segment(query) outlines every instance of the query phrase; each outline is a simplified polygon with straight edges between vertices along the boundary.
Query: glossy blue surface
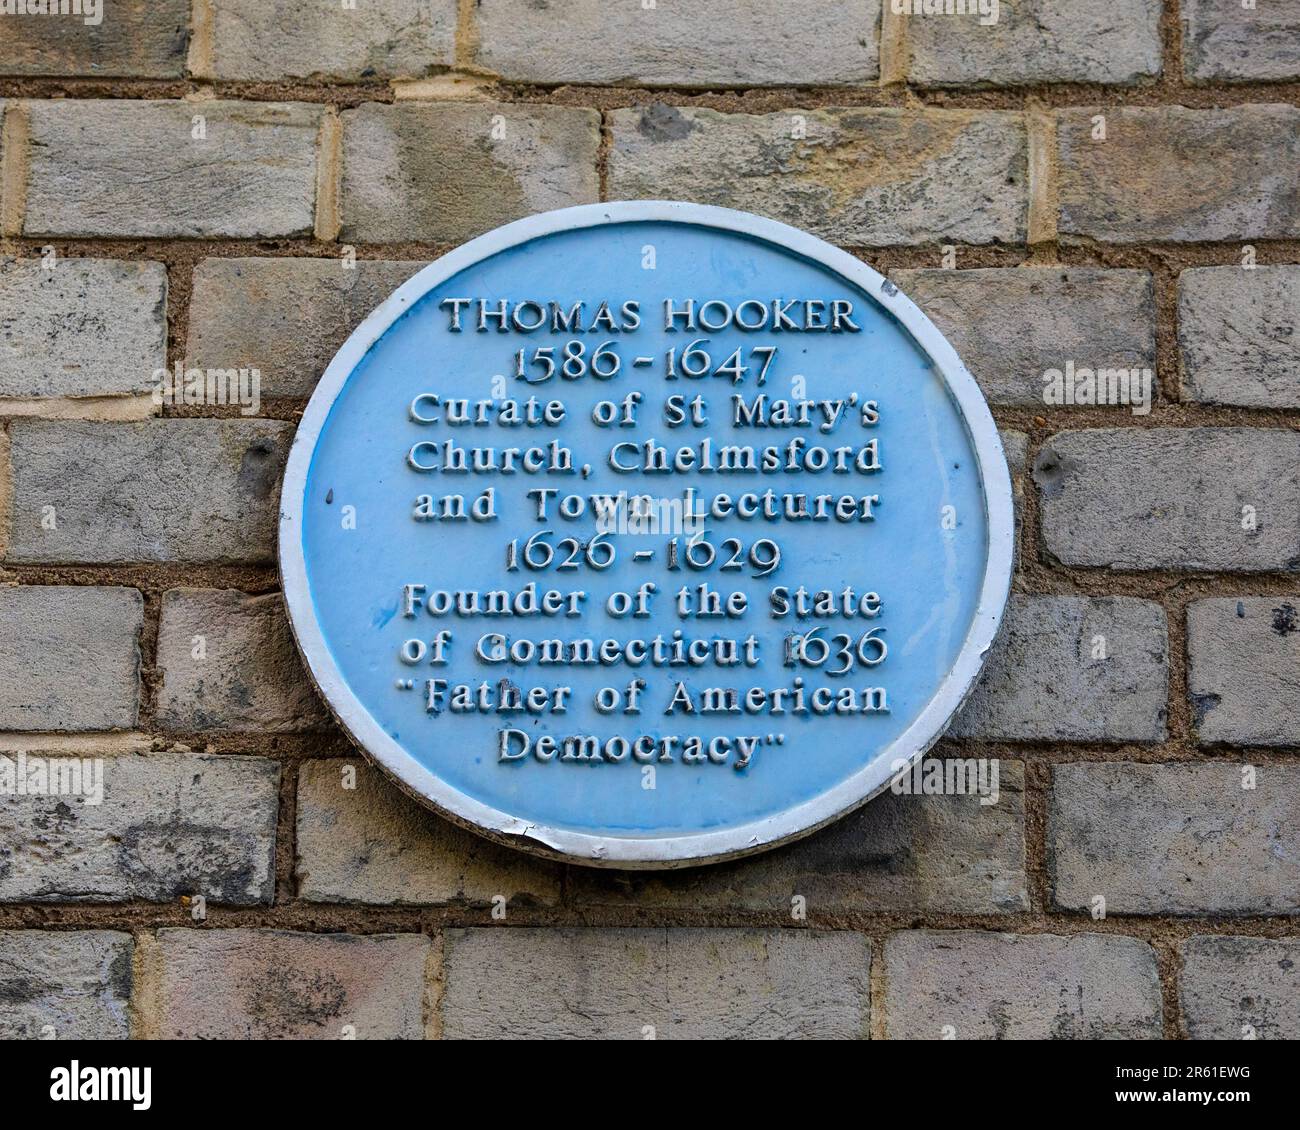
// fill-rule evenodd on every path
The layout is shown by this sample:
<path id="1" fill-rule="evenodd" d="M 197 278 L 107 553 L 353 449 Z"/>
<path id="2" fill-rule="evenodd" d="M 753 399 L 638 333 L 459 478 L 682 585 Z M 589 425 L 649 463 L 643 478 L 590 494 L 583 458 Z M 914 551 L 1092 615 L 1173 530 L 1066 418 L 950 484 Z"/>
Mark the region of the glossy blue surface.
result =
<path id="1" fill-rule="evenodd" d="M 498 254 L 438 286 L 393 325 L 356 367 L 326 420 L 308 475 L 302 530 L 310 593 L 327 646 L 350 688 L 388 734 L 451 787 L 499 810 L 562 829 L 613 834 L 673 835 L 745 824 L 817 796 L 871 761 L 916 718 L 954 662 L 974 613 L 988 553 L 983 491 L 974 452 L 958 410 L 922 350 L 870 297 L 833 272 L 756 238 L 653 221 L 555 233 Z M 506 571 L 506 543 L 546 528 L 585 540 L 597 531 L 594 516 L 538 522 L 525 492 L 543 486 L 583 495 L 599 492 L 677 496 L 689 485 L 702 496 L 760 490 L 881 496 L 871 523 L 710 520 L 708 540 L 774 538 L 783 550 L 781 567 L 772 575 L 664 569 L 668 534 L 613 536 L 619 559 L 606 571 Z M 665 381 L 661 358 L 701 334 L 665 332 L 659 323 L 666 296 L 730 301 L 781 297 L 852 301 L 859 334 L 712 333 L 708 347 L 715 358 L 762 343 L 779 346 L 764 388 L 717 379 Z M 485 632 L 542 639 L 667 637 L 680 628 L 689 638 L 758 635 L 763 661 L 757 668 L 567 667 L 477 663 L 471 649 Z M 653 439 L 670 448 L 701 442 L 783 446 L 795 435 L 831 448 L 878 438 L 882 470 L 873 474 L 614 474 L 605 461 L 612 443 Z M 763 743 L 742 771 L 731 764 L 658 762 L 654 789 L 644 788 L 640 762 L 499 761 L 497 733 L 505 725 L 540 735 L 783 735 L 782 743 Z M 563 303 L 640 300 L 643 325 L 632 334 L 451 333 L 440 300 L 452 296 Z M 798 674 L 808 686 L 886 687 L 889 712 L 813 717 L 663 715 L 674 687 L 788 687 Z M 434 589 L 518 589 L 533 580 L 539 587 L 587 592 L 582 619 L 402 616 L 402 585 L 415 582 Z M 566 444 L 591 475 L 447 475 L 417 473 L 405 461 L 413 443 L 453 438 L 462 446 Z M 453 427 L 412 422 L 407 408 L 419 393 L 489 399 L 499 374 L 507 397 L 562 398 L 568 417 L 559 428 Z M 802 375 L 809 400 L 850 396 L 879 402 L 880 423 L 861 428 L 855 413 L 828 435 L 813 428 L 734 428 L 728 407 L 732 393 L 787 398 Z M 564 715 L 430 714 L 420 686 L 430 676 L 475 684 L 507 678 L 522 688 L 572 686 L 571 706 Z M 783 666 L 785 637 L 820 624 L 831 634 L 883 627 L 890 654 L 879 667 L 835 677 Z M 515 349 L 559 344 L 577 335 L 594 347 L 615 339 L 624 363 L 616 378 L 526 384 L 512 377 Z M 879 593 L 884 611 L 873 620 L 773 618 L 767 600 L 776 585 Z M 457 492 L 470 497 L 495 485 L 498 521 L 446 523 L 412 520 L 417 495 Z M 747 592 L 750 612 L 735 620 L 678 618 L 673 592 L 707 581 L 715 590 Z M 615 619 L 604 612 L 605 597 L 646 581 L 659 585 L 651 619 Z M 595 401 L 622 398 L 635 388 L 646 394 L 637 428 L 600 428 L 589 419 Z M 646 679 L 640 715 L 597 713 L 590 700 L 600 686 L 625 687 L 634 675 Z M 413 636 L 429 641 L 441 627 L 455 632 L 446 667 L 408 666 L 398 651 Z M 705 396 L 709 425 L 668 428 L 659 413 L 665 396 Z M 637 355 L 655 355 L 655 367 L 632 367 Z M 643 269 L 646 246 L 655 248 L 655 270 Z M 656 550 L 650 563 L 631 559 L 636 549 Z"/>

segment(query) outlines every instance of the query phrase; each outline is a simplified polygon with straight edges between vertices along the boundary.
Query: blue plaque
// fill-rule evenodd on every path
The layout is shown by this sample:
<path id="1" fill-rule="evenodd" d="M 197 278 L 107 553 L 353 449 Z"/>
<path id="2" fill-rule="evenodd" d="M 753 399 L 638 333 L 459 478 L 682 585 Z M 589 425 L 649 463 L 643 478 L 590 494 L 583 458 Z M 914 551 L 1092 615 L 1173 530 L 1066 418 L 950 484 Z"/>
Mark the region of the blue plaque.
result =
<path id="1" fill-rule="evenodd" d="M 591 865 L 665 867 L 735 857 L 805 834 L 866 802 L 937 739 L 969 691 L 995 636 L 1009 587 L 1013 549 L 1011 486 L 995 425 L 975 382 L 940 333 L 896 287 L 854 258 L 801 231 L 741 212 L 669 202 L 627 202 L 566 209 L 518 221 L 470 242 L 416 274 L 358 328 L 328 367 L 303 417 L 289 459 L 281 503 L 280 562 L 292 627 L 314 681 L 351 737 L 408 792 L 455 821 L 517 846 Z"/>

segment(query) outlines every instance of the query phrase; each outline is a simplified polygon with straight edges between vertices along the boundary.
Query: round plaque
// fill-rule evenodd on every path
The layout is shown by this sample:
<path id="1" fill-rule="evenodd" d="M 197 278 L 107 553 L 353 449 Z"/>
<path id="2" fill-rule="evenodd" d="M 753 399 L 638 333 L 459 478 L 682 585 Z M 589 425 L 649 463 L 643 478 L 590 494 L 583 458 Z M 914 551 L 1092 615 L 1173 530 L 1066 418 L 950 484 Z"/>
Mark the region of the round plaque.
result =
<path id="1" fill-rule="evenodd" d="M 971 688 L 998 629 L 1014 556 L 1011 485 L 997 430 L 976 383 L 937 329 L 892 283 L 847 254 L 797 229 L 741 212 L 672 202 L 629 202 L 576 207 L 520 220 L 474 240 L 419 272 L 354 331 L 316 387 L 292 445 L 281 499 L 280 564 L 292 628 L 315 683 L 348 734 L 405 790 L 435 810 L 498 841 L 591 865 L 666 867 L 737 857 L 806 834 L 866 802 L 936 741 Z"/>

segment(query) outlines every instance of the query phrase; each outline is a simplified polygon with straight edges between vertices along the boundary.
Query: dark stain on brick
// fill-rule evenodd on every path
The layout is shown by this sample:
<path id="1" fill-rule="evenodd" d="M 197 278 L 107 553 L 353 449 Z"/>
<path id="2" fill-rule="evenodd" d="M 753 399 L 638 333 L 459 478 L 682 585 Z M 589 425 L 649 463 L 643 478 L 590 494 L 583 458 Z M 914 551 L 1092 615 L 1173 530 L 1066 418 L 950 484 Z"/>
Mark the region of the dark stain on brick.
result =
<path id="1" fill-rule="evenodd" d="M 278 462 L 276 458 L 276 444 L 270 437 L 262 437 L 250 443 L 242 458 L 238 480 L 240 489 L 256 498 L 263 499 L 270 497 L 274 489 L 278 475 Z"/>
<path id="2" fill-rule="evenodd" d="M 347 1000 L 347 992 L 342 982 L 332 973 L 309 973 L 299 969 L 285 968 L 268 971 L 251 982 L 246 995 L 245 1012 L 258 1023 L 260 1033 L 272 1038 L 290 1036 L 308 1025 L 322 1028 L 329 1022 L 342 1017 Z"/>
<path id="3" fill-rule="evenodd" d="M 0 981 L 0 1005 L 15 1006 L 32 1002 L 59 991 L 61 986 L 30 976 L 21 974 Z"/>
<path id="4" fill-rule="evenodd" d="M 245 905 L 269 898 L 271 881 L 269 875 L 259 892 L 254 887 L 256 861 L 264 850 L 248 835 L 233 832 L 219 826 L 187 823 L 176 815 L 171 819 L 138 823 L 125 831 L 118 846 L 118 868 L 131 877 L 133 888 L 146 898 L 172 899 L 184 894 L 202 894 L 217 903 Z"/>
<path id="5" fill-rule="evenodd" d="M 1065 480 L 1069 467 L 1067 461 L 1063 460 L 1053 448 L 1045 445 L 1036 460 L 1032 470 L 1032 478 L 1041 491 L 1044 498 L 1054 498 L 1060 495 L 1065 488 Z"/>
<path id="6" fill-rule="evenodd" d="M 1297 610 L 1291 603 L 1287 602 L 1273 610 L 1271 626 L 1275 633 L 1283 637 L 1300 631 L 1300 619 L 1297 615 Z"/>
<path id="7" fill-rule="evenodd" d="M 1194 694 L 1190 695 L 1196 726 L 1201 725 L 1208 714 L 1221 703 L 1221 695 L 1208 694 Z"/>
<path id="8" fill-rule="evenodd" d="M 1011 1030 L 1011 1021 L 1008 1003 L 1004 1001 L 996 1001 L 988 1006 L 987 1014 L 994 1027 L 994 1040 L 1004 1040 L 1008 1038 Z"/>
<path id="9" fill-rule="evenodd" d="M 1070 1040 L 1079 1038 L 1080 1033 L 1076 1018 L 1069 1013 L 1062 1004 L 1052 1021 L 1049 1039 L 1054 1040 Z M 1009 1034 L 1000 1030 L 997 1039 L 1007 1039 Z M 1075 992 L 1081 992 L 1081 986 Z"/>
<path id="10" fill-rule="evenodd" d="M 119 1000 L 129 1000 L 133 985 L 133 972 L 132 947 L 128 945 L 121 948 L 112 961 L 109 972 L 109 984 L 112 994 Z"/>
<path id="11" fill-rule="evenodd" d="M 69 831 L 72 826 L 78 823 L 78 812 L 60 799 L 52 808 L 39 811 L 32 819 L 32 826 L 43 831 L 62 835 Z"/>
<path id="12" fill-rule="evenodd" d="M 653 103 L 642 113 L 638 126 L 639 132 L 654 142 L 681 140 L 689 135 L 695 129 L 694 124 L 676 108 L 662 103 Z"/>

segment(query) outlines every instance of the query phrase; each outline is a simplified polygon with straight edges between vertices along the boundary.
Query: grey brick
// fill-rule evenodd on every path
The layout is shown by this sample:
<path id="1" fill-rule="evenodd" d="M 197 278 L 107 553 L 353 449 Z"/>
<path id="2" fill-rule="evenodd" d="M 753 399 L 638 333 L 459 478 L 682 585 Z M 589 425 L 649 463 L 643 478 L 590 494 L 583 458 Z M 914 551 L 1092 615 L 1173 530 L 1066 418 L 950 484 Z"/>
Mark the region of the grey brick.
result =
<path id="1" fill-rule="evenodd" d="M 1013 479 L 1024 472 L 1026 466 L 1028 446 L 1028 435 L 1023 432 L 999 427 L 999 433 L 1003 446 L 1009 469 Z"/>
<path id="2" fill-rule="evenodd" d="M 1187 78 L 1202 81 L 1268 81 L 1300 78 L 1300 0 L 1262 0 L 1248 10 L 1240 0 L 1180 0 L 1183 34 L 1184 70 Z"/>
<path id="3" fill-rule="evenodd" d="M 562 867 L 492 843 L 431 813 L 384 780 L 380 772 L 354 759 L 347 760 L 309 761 L 300 766 L 296 829 L 298 896 L 309 901 L 390 905 L 439 905 L 457 900 L 482 906 L 503 895 L 511 905 L 556 905 L 560 899 Z M 344 768 L 355 774 L 354 788 L 343 787 Z"/>
<path id="4" fill-rule="evenodd" d="M 1189 1036 L 1193 1039 L 1239 1040 L 1244 1039 L 1300 1039 L 1300 936 L 1271 939 L 1233 936 L 1203 935 L 1190 938 L 1181 945 L 1182 970 L 1180 977 L 1181 1004 Z"/>
<path id="5" fill-rule="evenodd" d="M 173 419 L 128 423 L 20 420 L 10 423 L 13 470 L 13 526 L 9 562 L 270 562 L 276 526 L 279 479 L 293 426 L 271 421 Z M 42 519 L 52 505 L 57 527 L 43 528 Z"/>
<path id="6" fill-rule="evenodd" d="M 1168 686 L 1168 642 L 1164 612 L 1156 603 L 1125 597 L 1015 596 L 1009 601 L 1004 627 L 976 688 L 948 731 L 952 736 L 997 740 L 1051 740 L 1109 742 L 1156 742 L 1165 739 Z"/>
<path id="7" fill-rule="evenodd" d="M 132 964 L 133 942 L 130 934 L 98 930 L 61 932 L 30 930 L 0 930 L 0 998 L 6 1005 L 0 1012 L 0 1039 L 126 1039 L 128 1035 L 128 1004 L 133 981 Z"/>
<path id="8" fill-rule="evenodd" d="M 1027 137 L 1022 117 L 1017 113 L 956 110 L 845 109 L 784 111 L 760 116 L 656 105 L 610 112 L 613 142 L 609 160 L 609 195 L 615 199 L 681 199 L 748 210 L 789 222 L 839 244 L 873 246 L 912 245 L 947 239 L 971 243 L 1024 242 L 1027 222 Z"/>
<path id="9" fill-rule="evenodd" d="M 1179 764 L 1083 763 L 1056 766 L 1048 834 L 1055 904 L 1066 910 L 1092 911 L 1095 896 L 1104 897 L 1106 914 L 1295 914 L 1300 908 L 1300 769 L 1278 763 L 1254 767 L 1254 789 L 1248 789 L 1244 765 L 1217 763 Z"/>
<path id="10" fill-rule="evenodd" d="M 166 728 L 183 732 L 217 730 L 281 732 L 320 728 L 328 717 L 297 654 L 280 594 L 253 596 L 234 590 L 179 589 L 164 593 L 159 631 L 158 664 L 163 678 L 158 693 L 157 722 Z"/>
<path id="11" fill-rule="evenodd" d="M 1261 266 L 1251 271 L 1232 266 L 1186 270 L 1179 277 L 1178 333 L 1184 376 L 1184 397 L 1206 403 L 1251 407 L 1300 408 L 1300 342 L 1295 331 L 1300 319 L 1300 266 Z"/>
<path id="12" fill-rule="evenodd" d="M 322 78 L 336 81 L 417 78 L 452 63 L 458 0 L 367 0 L 350 8 L 339 3 L 270 5 L 261 0 L 220 0 L 212 6 L 213 77 L 231 80 L 260 80 L 284 78 Z"/>
<path id="13" fill-rule="evenodd" d="M 11 18 L 4 21 L 4 38 L 0 40 L 0 74 L 26 76 L 178 78 L 184 74 L 190 22 L 190 0 L 103 0 L 100 24 L 90 25 L 73 15 L 56 18 Z"/>
<path id="14" fill-rule="evenodd" d="M 1194 713 L 1198 738 L 1200 742 L 1258 745 L 1300 745 L 1300 594 L 1290 597 L 1215 599 L 1193 602 L 1188 609 L 1188 690 Z"/>
<path id="15" fill-rule="evenodd" d="M 790 915 L 794 896 L 802 896 L 811 917 L 851 912 L 992 914 L 1029 910 L 1025 871 L 1023 765 L 1003 760 L 998 768 L 998 801 L 986 806 L 977 795 L 897 795 L 888 790 L 859 810 L 804 840 L 751 859 L 694 869 L 656 873 L 574 868 L 570 880 L 578 906 L 634 906 L 640 909 L 751 911 Z"/>
<path id="16" fill-rule="evenodd" d="M 548 105 L 465 103 L 384 105 L 371 103 L 343 113 L 344 147 L 342 186 L 342 239 L 370 242 L 402 242 L 412 240 L 458 242 L 525 215 L 598 200 L 597 154 L 601 119 L 596 111 Z M 493 130 L 504 129 L 504 136 L 494 140 Z"/>
<path id="17" fill-rule="evenodd" d="M 0 259 L 0 397 L 99 397 L 144 392 L 154 387 L 153 374 L 166 365 L 166 268 L 160 263 L 133 263 L 102 259 L 55 259 L 53 269 L 45 269 L 40 260 Z"/>
<path id="18" fill-rule="evenodd" d="M 1020 557 L 1023 552 L 1024 487 L 1029 438 L 1026 433 L 999 427 L 999 432 L 1012 481 L 1013 504 L 1015 513 L 1015 550 L 1016 570 L 1020 568 Z"/>
<path id="19" fill-rule="evenodd" d="M 269 759 L 230 755 L 200 756 L 156 752 L 102 757 L 102 776 L 83 777 L 83 789 L 94 779 L 103 784 L 99 803 L 89 803 L 84 796 L 0 796 L 0 901 L 70 902 L 169 901 L 183 895 L 201 895 L 216 903 L 243 905 L 271 902 L 274 891 L 273 855 L 278 805 L 279 766 Z M 29 780 L 33 758 L 52 760 L 74 755 L 42 751 L 24 755 Z M 18 768 L 18 754 L 5 756 Z"/>
<path id="20" fill-rule="evenodd" d="M 956 349 L 993 405 L 1044 405 L 1044 373 L 1052 369 L 1063 370 L 1068 360 L 1091 368 L 1155 368 L 1155 305 L 1152 278 L 1147 271 L 1057 267 L 960 270 L 903 270 L 890 273 L 894 281 L 932 319 Z"/>
<path id="21" fill-rule="evenodd" d="M 878 77 L 880 0 L 806 0 L 794 14 L 785 0 L 717 0 L 707 5 L 660 5 L 649 8 L 638 3 L 610 4 L 603 0 L 565 0 L 558 12 L 548 4 L 521 4 L 514 0 L 479 0 L 476 6 L 479 46 L 475 63 L 508 79 L 539 83 L 624 84 L 655 87 L 814 86 L 855 85 Z"/>
<path id="22" fill-rule="evenodd" d="M 85 100 L 71 99 L 29 103 L 31 139 L 24 233 L 29 236 L 254 237 L 309 235 L 314 231 L 317 138 L 323 110 L 316 106 L 262 102 Z M 196 116 L 206 121 L 206 138 L 193 138 Z"/>
<path id="23" fill-rule="evenodd" d="M 1230 241 L 1258 238 L 1292 238 L 1300 234 L 1300 107 L 1266 104 L 1214 109 L 1190 109 L 1177 106 L 1074 109 L 1058 112 L 1059 196 L 1059 230 L 1063 236 L 1083 236 L 1120 244 L 1157 241 Z M 1106 140 L 1093 140 L 1093 117 L 1105 116 Z"/>
<path id="24" fill-rule="evenodd" d="M 187 365 L 203 368 L 251 367 L 261 372 L 261 397 L 308 397 L 333 356 L 357 325 L 425 264 L 421 263 L 358 260 L 355 269 L 345 269 L 341 260 L 288 258 L 266 259 L 205 259 L 195 269 L 186 354 Z"/>
<path id="25" fill-rule="evenodd" d="M 71 586 L 4 586 L 0 586 L 0 730 L 57 731 L 128 729 L 136 725 L 139 707 L 139 635 L 143 620 L 143 599 L 136 589 Z"/>
<path id="26" fill-rule="evenodd" d="M 1032 473 L 1040 489 L 1044 549 L 1063 564 L 1121 569 L 1174 569 L 1243 572 L 1300 569 L 1300 434 L 1284 429 L 1246 428 L 1146 429 L 1132 428 L 1060 432 L 1043 444 Z"/>
<path id="27" fill-rule="evenodd" d="M 159 1036 L 165 1039 L 420 1039 L 424 1037 L 423 1006 L 431 940 L 419 934 L 317 934 L 259 929 L 186 929 L 161 929 L 157 936 Z"/>
<path id="28" fill-rule="evenodd" d="M 1089 934 L 1071 936 L 998 934 L 973 931 L 918 930 L 892 934 L 884 946 L 885 985 L 884 1006 L 888 1039 L 940 1039 L 954 1029 L 956 1039 L 1159 1039 L 1162 1035 L 1162 999 L 1154 952 L 1148 944 L 1135 938 Z"/>
<path id="29" fill-rule="evenodd" d="M 945 86 L 985 85 L 1000 86 L 1045 83 L 1131 84 L 1161 72 L 1160 0 L 1131 0 L 1119 5 L 1110 0 L 1020 0 L 999 5 L 996 24 L 984 22 L 991 17 L 974 13 L 963 16 L 905 15 L 909 81 L 918 85 Z"/>
<path id="30" fill-rule="evenodd" d="M 794 929 L 774 931 L 693 928 L 621 929 L 485 928 L 446 932 L 445 983 L 442 1001 L 443 1029 L 446 1038 L 645 1038 L 647 1025 L 658 1039 L 725 1038 L 864 1038 L 868 1032 L 870 941 L 857 933 Z"/>

